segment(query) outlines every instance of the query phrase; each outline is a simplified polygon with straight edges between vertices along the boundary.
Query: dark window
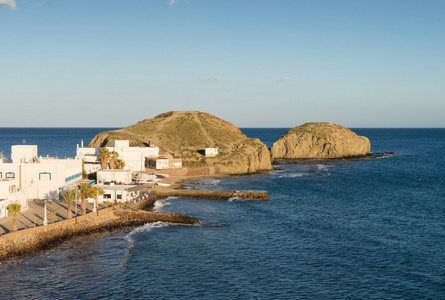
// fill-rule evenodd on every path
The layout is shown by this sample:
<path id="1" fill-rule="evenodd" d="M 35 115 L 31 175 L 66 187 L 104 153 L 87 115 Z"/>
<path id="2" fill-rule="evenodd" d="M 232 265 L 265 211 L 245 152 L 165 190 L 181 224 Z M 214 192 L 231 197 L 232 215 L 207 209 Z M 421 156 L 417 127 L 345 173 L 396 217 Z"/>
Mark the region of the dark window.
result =
<path id="1" fill-rule="evenodd" d="M 0 172 L 0 179 L 2 179 L 2 172 Z"/>
<path id="2" fill-rule="evenodd" d="M 104 194 L 103 197 L 105 199 L 111 199 L 111 194 Z"/>
<path id="3" fill-rule="evenodd" d="M 117 195 L 117 199 L 122 199 L 122 195 Z"/>

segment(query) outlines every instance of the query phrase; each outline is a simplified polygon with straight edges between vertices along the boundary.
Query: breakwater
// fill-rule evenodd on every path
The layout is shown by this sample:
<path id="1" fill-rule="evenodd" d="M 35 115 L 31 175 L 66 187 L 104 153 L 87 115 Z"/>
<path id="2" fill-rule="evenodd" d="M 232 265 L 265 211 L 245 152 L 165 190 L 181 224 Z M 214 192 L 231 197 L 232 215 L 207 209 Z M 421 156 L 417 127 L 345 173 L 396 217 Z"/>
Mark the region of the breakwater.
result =
<path id="1" fill-rule="evenodd" d="M 208 199 L 225 200 L 236 197 L 247 199 L 258 200 L 267 200 L 268 195 L 267 191 L 262 192 L 244 191 L 239 191 L 217 190 L 172 190 L 166 191 L 156 190 L 156 196 L 163 197 L 173 196 L 174 197 L 189 198 L 204 199 Z"/>
<path id="2" fill-rule="evenodd" d="M 114 209 L 112 208 L 101 210 L 99 215 L 92 213 L 77 218 L 77 223 L 75 218 L 52 224 L 14 232 L 5 235 L 0 238 L 0 261 L 4 261 L 16 257 L 20 257 L 40 251 L 50 249 L 55 247 L 61 243 L 74 237 L 85 235 L 106 230 L 110 231 L 130 228 L 140 226 L 149 223 L 159 221 L 183 224 L 200 224 L 199 220 L 195 218 L 179 214 L 161 213 L 141 210 L 137 210 L 137 206 L 143 207 L 152 204 L 157 198 L 151 197 L 142 201 L 131 207 Z"/>

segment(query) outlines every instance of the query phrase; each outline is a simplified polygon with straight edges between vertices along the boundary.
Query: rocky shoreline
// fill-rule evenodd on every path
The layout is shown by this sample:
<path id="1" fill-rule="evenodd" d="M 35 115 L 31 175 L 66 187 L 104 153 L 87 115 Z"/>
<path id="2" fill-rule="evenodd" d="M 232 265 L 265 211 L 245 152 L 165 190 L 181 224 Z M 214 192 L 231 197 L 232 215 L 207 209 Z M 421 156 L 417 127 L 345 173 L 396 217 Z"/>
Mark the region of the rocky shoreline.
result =
<path id="1" fill-rule="evenodd" d="M 132 228 L 159 221 L 180 224 L 197 225 L 201 223 L 198 219 L 180 214 L 161 213 L 143 210 L 139 209 L 143 207 L 151 209 L 156 201 L 156 197 L 150 197 L 130 207 L 120 207 L 116 209 L 110 208 L 101 211 L 99 216 L 95 213 L 91 213 L 77 218 L 77 223 L 75 219 L 71 219 L 49 225 L 32 228 L 10 233 L 5 235 L 0 238 L 0 262 L 4 262 L 13 258 L 22 257 L 35 253 L 55 248 L 63 242 L 76 237 L 104 231 L 129 230 Z"/>

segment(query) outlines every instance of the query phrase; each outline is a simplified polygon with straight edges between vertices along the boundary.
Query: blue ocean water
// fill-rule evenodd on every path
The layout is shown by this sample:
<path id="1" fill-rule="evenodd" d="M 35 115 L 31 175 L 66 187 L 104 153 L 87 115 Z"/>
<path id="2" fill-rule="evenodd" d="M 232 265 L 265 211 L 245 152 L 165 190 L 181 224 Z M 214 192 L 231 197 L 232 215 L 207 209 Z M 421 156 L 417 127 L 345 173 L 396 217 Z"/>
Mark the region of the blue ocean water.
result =
<path id="1" fill-rule="evenodd" d="M 267 189 L 269 193 L 268 201 L 232 199 L 227 201 L 168 199 L 156 202 L 158 211 L 182 213 L 196 217 L 207 225 L 201 226 L 184 226 L 162 223 L 148 224 L 131 231 L 109 234 L 102 238 L 83 237 L 72 240 L 54 250 L 0 266 L 0 287 L 2 298 L 57 299 L 71 298 L 86 299 L 108 298 L 113 299 L 399 299 L 445 299 L 445 129 L 353 129 L 357 134 L 366 136 L 371 140 L 372 152 L 395 152 L 384 157 L 352 160 L 333 160 L 281 161 L 272 172 L 253 175 L 205 179 L 192 184 L 200 188 L 213 189 Z M 287 129 L 258 129 L 241 129 L 248 137 L 258 137 L 269 146 Z M 58 138 L 47 143 L 57 143 Z"/>
<path id="2" fill-rule="evenodd" d="M 88 146 L 88 143 L 99 133 L 105 131 L 113 130 L 118 128 L 10 128 L 0 127 L 0 150 L 5 156 L 9 158 L 11 154 L 11 146 L 27 144 L 32 145 L 38 145 L 38 154 L 42 156 L 59 157 L 59 158 L 70 157 L 74 157 L 76 154 L 76 145 L 81 143 L 82 139 L 84 142 L 84 146 Z"/>

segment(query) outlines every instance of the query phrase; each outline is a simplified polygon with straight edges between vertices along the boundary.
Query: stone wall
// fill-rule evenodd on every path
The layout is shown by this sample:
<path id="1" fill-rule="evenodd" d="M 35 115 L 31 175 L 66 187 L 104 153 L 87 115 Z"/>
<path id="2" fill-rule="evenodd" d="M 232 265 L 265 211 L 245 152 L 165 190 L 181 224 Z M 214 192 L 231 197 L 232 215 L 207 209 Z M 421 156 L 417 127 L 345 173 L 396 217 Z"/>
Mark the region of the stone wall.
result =
<path id="1" fill-rule="evenodd" d="M 128 207 L 130 208 L 113 210 L 113 208 L 109 208 L 100 210 L 99 217 L 95 212 L 84 216 L 78 217 L 77 224 L 75 218 L 59 222 L 45 226 L 41 226 L 24 230 L 14 232 L 4 235 L 0 239 L 0 262 L 14 257 L 19 257 L 42 250 L 50 249 L 73 237 L 84 235 L 105 230 L 112 230 L 124 228 L 130 228 L 152 222 L 160 221 L 187 224 L 199 224 L 199 220 L 194 218 L 178 214 L 161 213 L 138 210 L 134 207 Z M 148 206 L 155 202 L 155 196 L 136 203 L 141 206 Z"/>
<path id="2" fill-rule="evenodd" d="M 173 169 L 159 170 L 151 169 L 147 169 L 147 172 L 151 174 L 151 173 L 155 173 L 166 174 L 173 176 L 193 176 L 212 175 L 216 175 L 220 174 L 220 168 L 218 167 L 193 167 L 191 168 Z"/>

